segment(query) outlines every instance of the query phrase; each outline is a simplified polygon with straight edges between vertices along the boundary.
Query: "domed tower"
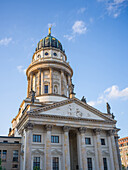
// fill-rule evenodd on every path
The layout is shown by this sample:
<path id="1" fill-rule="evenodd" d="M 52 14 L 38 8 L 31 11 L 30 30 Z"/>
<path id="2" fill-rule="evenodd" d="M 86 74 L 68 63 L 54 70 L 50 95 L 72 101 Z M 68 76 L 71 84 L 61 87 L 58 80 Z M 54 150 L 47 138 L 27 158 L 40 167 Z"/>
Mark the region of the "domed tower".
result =
<path id="1" fill-rule="evenodd" d="M 55 38 L 56 37 L 51 36 L 51 28 L 49 28 L 49 32 L 48 36 L 40 40 L 38 44 L 34 54 L 33 53 L 32 61 L 28 68 L 26 72 L 28 83 L 27 95 L 28 99 L 30 97 L 29 95 L 32 89 L 35 93 L 35 98 L 40 100 L 38 101 L 42 102 L 49 103 L 57 102 L 63 100 L 64 100 L 69 97 L 70 93 L 71 82 L 71 78 L 73 74 L 73 70 L 72 69 L 67 61 L 67 57 L 60 41 Z"/>

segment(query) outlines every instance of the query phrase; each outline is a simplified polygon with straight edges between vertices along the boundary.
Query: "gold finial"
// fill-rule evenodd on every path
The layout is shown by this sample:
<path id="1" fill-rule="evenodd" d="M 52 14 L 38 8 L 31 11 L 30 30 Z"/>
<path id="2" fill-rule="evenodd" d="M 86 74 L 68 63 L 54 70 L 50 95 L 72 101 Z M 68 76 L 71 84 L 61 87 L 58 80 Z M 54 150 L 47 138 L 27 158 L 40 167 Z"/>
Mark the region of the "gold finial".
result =
<path id="1" fill-rule="evenodd" d="M 49 35 L 51 35 L 51 30 L 52 24 L 49 28 Z"/>

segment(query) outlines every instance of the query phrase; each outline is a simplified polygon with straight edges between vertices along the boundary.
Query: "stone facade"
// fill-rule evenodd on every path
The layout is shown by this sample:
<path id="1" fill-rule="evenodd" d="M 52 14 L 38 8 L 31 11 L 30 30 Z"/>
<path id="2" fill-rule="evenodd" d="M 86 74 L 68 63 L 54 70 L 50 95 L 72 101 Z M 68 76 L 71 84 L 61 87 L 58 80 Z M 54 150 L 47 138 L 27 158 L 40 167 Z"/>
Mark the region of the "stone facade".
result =
<path id="1" fill-rule="evenodd" d="M 121 170 L 119 162 L 118 145 L 116 145 L 116 137 L 119 130 L 116 126 L 116 120 L 114 120 L 112 114 L 103 113 L 92 107 L 85 102 L 80 100 L 75 97 L 74 86 L 72 83 L 73 70 L 72 69 L 67 61 L 67 57 L 59 41 L 49 33 L 49 35 L 40 41 L 36 50 L 32 58 L 32 62 L 29 66 L 26 72 L 28 83 L 27 98 L 21 103 L 19 111 L 15 118 L 12 121 L 12 128 L 9 133 L 9 136 L 21 137 L 21 141 L 20 170 L 31 170 L 37 167 L 43 170 L 108 170 Z"/>

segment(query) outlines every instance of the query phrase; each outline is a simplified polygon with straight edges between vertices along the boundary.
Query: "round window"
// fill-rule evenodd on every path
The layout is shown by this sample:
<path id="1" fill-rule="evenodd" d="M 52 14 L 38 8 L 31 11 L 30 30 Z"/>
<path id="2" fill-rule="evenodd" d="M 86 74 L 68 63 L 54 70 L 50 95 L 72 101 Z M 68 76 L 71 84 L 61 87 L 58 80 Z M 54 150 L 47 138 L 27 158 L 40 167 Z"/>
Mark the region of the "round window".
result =
<path id="1" fill-rule="evenodd" d="M 45 54 L 47 57 L 48 53 L 48 52 L 46 52 Z"/>
<path id="2" fill-rule="evenodd" d="M 56 56 L 57 56 L 57 53 L 54 52 L 53 55 Z"/>

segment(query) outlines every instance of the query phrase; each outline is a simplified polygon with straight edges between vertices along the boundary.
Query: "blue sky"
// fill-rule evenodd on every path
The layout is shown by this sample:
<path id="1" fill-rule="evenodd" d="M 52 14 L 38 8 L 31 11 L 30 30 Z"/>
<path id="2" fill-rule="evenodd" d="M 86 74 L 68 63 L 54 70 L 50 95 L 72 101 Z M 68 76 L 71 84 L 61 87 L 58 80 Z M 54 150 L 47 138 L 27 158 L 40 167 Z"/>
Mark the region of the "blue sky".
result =
<path id="1" fill-rule="evenodd" d="M 0 90 L 1 88 L 0 97 L 0 135 L 7 135 L 9 127 L 11 126 L 11 120 L 18 113 L 18 109 L 23 99 L 26 99 L 27 89 L 27 80 L 25 74 L 25 70 L 29 65 L 38 42 L 41 39 L 48 34 L 48 25 L 52 23 L 52 35 L 61 41 L 66 52 L 68 59 L 74 71 L 73 82 L 75 86 L 76 97 L 80 99 L 84 96 L 86 97 L 88 103 L 103 112 L 106 112 L 106 102 L 109 102 L 111 106 L 111 110 L 116 117 L 117 123 L 117 127 L 121 129 L 119 133 L 120 137 L 128 136 L 128 126 L 127 122 L 128 118 L 128 0 L 68 0 L 63 1 L 57 0 L 52 1 L 32 0 L 26 1 L 7 0 L 3 1 L 0 1 L 0 19 L 1 23 L 0 30 L 0 59 L 1 63 L 0 67 L 1 77 Z"/>

